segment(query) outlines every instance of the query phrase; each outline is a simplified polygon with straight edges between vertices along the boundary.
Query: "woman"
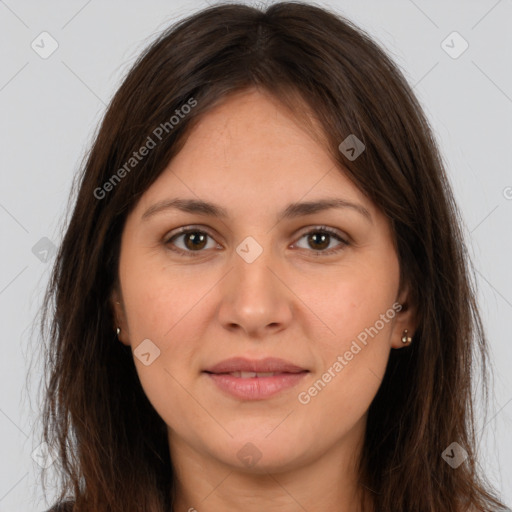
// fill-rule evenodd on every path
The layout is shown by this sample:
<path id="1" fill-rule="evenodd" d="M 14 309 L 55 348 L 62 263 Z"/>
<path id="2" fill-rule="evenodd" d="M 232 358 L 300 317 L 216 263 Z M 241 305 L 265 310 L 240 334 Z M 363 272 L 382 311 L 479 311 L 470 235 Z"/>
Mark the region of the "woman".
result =
<path id="1" fill-rule="evenodd" d="M 238 4 L 212 6 L 172 26 L 141 55 L 112 100 L 84 168 L 74 210 L 59 252 L 47 296 L 55 311 L 45 310 L 43 325 L 51 313 L 47 359 L 48 384 L 44 412 L 44 441 L 59 448 L 62 508 L 77 511 L 156 511 L 306 510 L 427 512 L 499 510 L 503 505 L 477 472 L 471 388 L 473 360 L 486 357 L 485 338 L 475 301 L 458 214 L 431 128 L 403 75 L 368 35 L 345 19 L 313 5 L 284 2 L 261 9 Z"/>

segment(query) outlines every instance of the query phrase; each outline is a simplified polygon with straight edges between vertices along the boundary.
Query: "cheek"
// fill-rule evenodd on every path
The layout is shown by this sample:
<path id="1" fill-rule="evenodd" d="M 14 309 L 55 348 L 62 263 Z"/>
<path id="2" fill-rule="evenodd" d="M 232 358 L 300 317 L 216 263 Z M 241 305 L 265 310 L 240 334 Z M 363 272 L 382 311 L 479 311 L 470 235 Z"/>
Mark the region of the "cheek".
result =
<path id="1" fill-rule="evenodd" d="M 130 341 L 134 355 L 134 360 L 141 383 L 148 397 L 158 411 L 164 412 L 170 403 L 190 405 L 190 396 L 185 393 L 181 385 L 188 387 L 199 371 L 198 355 L 201 351 L 204 340 L 201 336 L 206 324 L 211 320 L 211 309 L 207 307 L 208 303 L 207 294 L 217 280 L 213 279 L 202 279 L 156 266 L 152 269 L 146 268 L 145 272 L 127 274 L 123 286 L 125 298 Z M 157 347 L 153 349 L 158 355 L 149 366 L 145 366 L 137 356 L 141 342 L 147 339 Z M 162 400 L 159 407 L 153 402 Z"/>
<path id="2" fill-rule="evenodd" d="M 123 283 L 123 293 L 126 305 L 129 330 L 132 340 L 148 338 L 158 340 L 162 343 L 172 335 L 173 331 L 178 328 L 181 322 L 187 322 L 186 315 L 200 300 L 208 288 L 193 278 L 181 276 L 179 271 L 163 268 L 159 265 L 150 266 L 146 264 L 138 272 L 135 264 L 130 267 L 134 271 L 127 271 Z"/>
<path id="3" fill-rule="evenodd" d="M 378 390 L 385 371 L 391 348 L 391 337 L 396 310 L 397 274 L 391 265 L 385 269 L 374 266 L 357 271 L 353 269 L 330 280 L 328 286 L 305 286 L 303 292 L 304 301 L 320 318 L 315 338 L 315 351 L 319 358 L 316 375 L 299 391 L 303 393 L 298 402 L 316 417 L 325 419 L 325 410 L 333 411 L 327 421 L 334 429 L 353 424 L 364 414 Z"/>
<path id="4" fill-rule="evenodd" d="M 378 335 L 381 339 L 389 335 L 395 313 L 392 307 L 396 299 L 398 275 L 392 265 L 383 268 L 376 265 L 368 265 L 360 268 L 350 267 L 342 268 L 325 279 L 319 278 L 304 281 L 299 285 L 300 281 L 295 282 L 294 290 L 304 303 L 311 311 L 311 315 L 316 317 L 314 324 L 318 332 L 322 329 L 322 336 L 315 332 L 315 339 L 325 346 L 327 352 L 342 350 L 354 339 L 360 334 L 364 342 L 364 333 L 369 329 L 374 333 L 373 327 L 377 323 Z M 385 315 L 385 322 L 381 320 L 381 315 Z"/>
<path id="5" fill-rule="evenodd" d="M 306 384 L 298 390 L 297 403 L 312 432 L 323 432 L 327 440 L 343 436 L 365 420 L 365 415 L 381 384 L 390 354 L 390 345 L 391 319 L 379 331 L 380 323 L 375 328 L 375 323 L 380 321 L 379 316 L 381 309 L 377 308 L 378 313 L 375 318 L 366 311 L 364 316 L 346 316 L 344 321 L 340 320 L 335 326 L 337 336 L 324 337 L 323 345 L 320 349 L 321 359 L 318 370 Z"/>
<path id="6" fill-rule="evenodd" d="M 184 423 L 198 424 L 204 421 L 204 411 L 191 400 L 189 391 L 197 363 L 197 353 L 201 345 L 194 340 L 200 322 L 205 321 L 206 313 L 200 300 L 211 286 L 203 282 L 194 287 L 189 278 L 185 280 L 174 273 L 159 269 L 158 271 L 144 273 L 143 277 L 135 279 L 133 275 L 125 281 L 126 304 L 132 350 L 136 350 L 142 340 L 149 339 L 159 349 L 159 355 L 147 367 L 134 353 L 134 361 L 141 385 L 149 401 L 167 425 L 180 429 Z"/>

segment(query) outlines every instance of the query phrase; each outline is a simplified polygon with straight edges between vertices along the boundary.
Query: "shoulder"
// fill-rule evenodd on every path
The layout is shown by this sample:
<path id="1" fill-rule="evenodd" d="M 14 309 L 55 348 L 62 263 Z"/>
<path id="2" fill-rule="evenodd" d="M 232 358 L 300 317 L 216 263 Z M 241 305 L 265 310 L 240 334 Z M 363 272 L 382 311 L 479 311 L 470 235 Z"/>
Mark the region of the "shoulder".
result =
<path id="1" fill-rule="evenodd" d="M 49 509 L 45 512 L 73 512 L 73 508 L 74 502 L 72 501 L 64 501 L 66 502 L 61 502 L 54 505 Z"/>

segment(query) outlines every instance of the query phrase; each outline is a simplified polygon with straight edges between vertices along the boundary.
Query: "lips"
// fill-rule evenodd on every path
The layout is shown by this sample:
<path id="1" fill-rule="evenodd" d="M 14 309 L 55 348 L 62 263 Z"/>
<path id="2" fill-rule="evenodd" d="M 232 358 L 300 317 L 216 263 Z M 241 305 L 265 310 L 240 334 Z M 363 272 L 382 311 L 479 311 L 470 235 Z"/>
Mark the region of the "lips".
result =
<path id="1" fill-rule="evenodd" d="M 234 371 L 236 372 L 222 373 L 224 375 L 230 375 L 234 377 L 243 378 L 252 378 L 256 377 L 261 378 L 270 377 L 282 374 L 286 372 L 266 372 Z"/>
<path id="2" fill-rule="evenodd" d="M 259 360 L 253 360 L 241 357 L 235 357 L 220 362 L 203 371 L 207 378 L 223 393 L 235 399 L 244 401 L 269 399 L 298 385 L 310 371 L 288 361 L 277 358 L 267 358 Z"/>
<path id="3" fill-rule="evenodd" d="M 259 360 L 253 360 L 242 357 L 234 357 L 220 362 L 204 370 L 205 372 L 215 374 L 229 374 L 233 376 L 242 378 L 261 377 L 270 377 L 276 375 L 285 374 L 307 372 L 308 370 L 283 359 L 271 357 Z"/>

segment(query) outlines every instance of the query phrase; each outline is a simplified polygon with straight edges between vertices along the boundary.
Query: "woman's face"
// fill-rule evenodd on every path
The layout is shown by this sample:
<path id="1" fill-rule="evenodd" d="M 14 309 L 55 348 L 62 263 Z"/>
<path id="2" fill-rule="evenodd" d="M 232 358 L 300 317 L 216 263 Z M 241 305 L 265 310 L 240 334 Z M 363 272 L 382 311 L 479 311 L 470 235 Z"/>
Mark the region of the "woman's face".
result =
<path id="1" fill-rule="evenodd" d="M 412 334 L 411 309 L 398 311 L 407 298 L 399 293 L 399 265 L 387 219 L 339 170 L 331 158 L 275 100 L 254 90 L 233 96 L 206 115 L 191 133 L 183 149 L 141 198 L 126 223 L 122 238 L 119 273 L 121 289 L 114 297 L 121 342 L 131 346 L 138 375 L 147 397 L 168 426 L 170 449 L 174 460 L 187 451 L 205 464 L 217 463 L 253 472 L 284 470 L 300 467 L 333 454 L 354 455 L 363 437 L 367 410 L 379 387 L 391 348 L 400 348 L 402 332 L 406 327 Z M 247 359 L 245 368 L 238 363 L 214 371 L 214 366 L 234 357 Z M 273 376 L 222 373 L 236 370 L 272 372 Z M 322 208 L 311 205 L 323 200 L 339 201 L 339 207 Z M 283 359 L 274 366 L 262 363 L 265 358 Z M 190 208 L 192 201 L 216 205 Z M 191 231 L 180 235 L 180 227 Z"/>

